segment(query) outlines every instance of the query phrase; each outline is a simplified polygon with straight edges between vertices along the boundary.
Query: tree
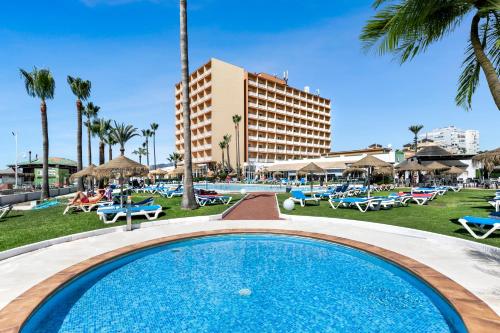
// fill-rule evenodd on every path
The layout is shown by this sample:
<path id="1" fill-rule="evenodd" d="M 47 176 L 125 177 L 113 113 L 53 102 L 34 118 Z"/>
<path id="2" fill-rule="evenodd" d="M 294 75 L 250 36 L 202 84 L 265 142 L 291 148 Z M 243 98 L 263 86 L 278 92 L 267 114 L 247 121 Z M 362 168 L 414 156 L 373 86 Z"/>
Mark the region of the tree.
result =
<path id="1" fill-rule="evenodd" d="M 108 144 L 108 159 L 111 160 L 113 159 L 112 146 L 118 143 L 114 138 L 113 134 L 113 130 L 112 126 L 110 126 L 105 138 L 105 143 Z"/>
<path id="2" fill-rule="evenodd" d="M 49 152 L 48 124 L 47 115 L 47 110 L 46 99 L 53 99 L 55 88 L 55 81 L 49 69 L 39 69 L 35 68 L 30 72 L 20 69 L 21 78 L 24 78 L 25 87 L 27 94 L 32 97 L 38 97 L 41 101 L 40 108 L 41 118 L 43 155 L 42 158 L 42 186 L 41 199 L 43 200 L 50 197 L 49 188 L 48 164 Z"/>
<path id="3" fill-rule="evenodd" d="M 184 142 L 184 168 L 183 187 L 184 187 L 181 205 L 182 209 L 194 209 L 198 206 L 194 196 L 194 192 L 192 170 L 191 139 L 190 116 L 191 112 L 190 108 L 189 85 L 189 70 L 188 47 L 187 16 L 187 0 L 180 0 L 180 47 L 181 69 L 182 99 Z"/>
<path id="4" fill-rule="evenodd" d="M 170 162 L 174 164 L 174 169 L 177 168 L 178 163 L 181 161 L 182 161 L 182 155 L 176 152 L 170 154 L 167 159 Z"/>
<path id="5" fill-rule="evenodd" d="M 221 148 L 222 158 L 222 168 L 224 169 L 227 167 L 225 167 L 224 150 L 226 149 L 226 145 L 227 145 L 226 141 L 222 140 L 224 141 L 219 142 L 219 147 Z"/>
<path id="6" fill-rule="evenodd" d="M 91 82 L 87 80 L 83 80 L 79 77 L 75 78 L 71 76 L 67 76 L 67 81 L 73 93 L 77 98 L 76 102 L 77 114 L 77 171 L 81 170 L 83 166 L 82 157 L 82 113 L 84 108 L 82 101 L 87 100 L 90 95 L 91 89 Z M 78 190 L 83 192 L 83 182 L 81 176 L 78 179 Z"/>
<path id="7" fill-rule="evenodd" d="M 148 167 L 150 166 L 149 157 L 149 136 L 150 138 L 153 134 L 153 132 L 149 129 L 144 129 L 140 132 L 142 132 L 142 135 L 145 139 L 145 145 L 146 151 L 147 163 Z"/>
<path id="8" fill-rule="evenodd" d="M 151 123 L 150 126 L 151 126 L 153 141 L 153 155 L 154 169 L 156 169 L 157 162 L 156 161 L 156 131 L 158 130 L 159 126 L 157 123 Z"/>
<path id="9" fill-rule="evenodd" d="M 376 0 L 373 5 L 377 12 L 374 17 L 367 22 L 360 37 L 366 48 L 377 47 L 380 54 L 393 53 L 398 57 L 401 63 L 410 60 L 420 53 L 425 52 L 432 43 L 438 41 L 455 30 L 463 20 L 472 17 L 470 24 L 470 34 L 463 64 L 463 71 L 459 79 L 457 94 L 455 98 L 456 104 L 463 107 L 467 110 L 471 110 L 471 100 L 479 82 L 480 68 L 485 75 L 488 86 L 498 109 L 500 109 L 500 53 L 499 48 L 500 24 L 498 0 L 442 0 L 438 1 L 406 0 L 393 1 L 389 4 L 389 0 Z"/>
<path id="10" fill-rule="evenodd" d="M 99 138 L 99 165 L 105 164 L 105 147 L 107 136 L 111 128 L 111 121 L 103 119 L 95 119 L 91 125 L 91 129 L 92 133 Z"/>
<path id="11" fill-rule="evenodd" d="M 227 151 L 227 166 L 229 171 L 233 170 L 232 169 L 231 163 L 230 160 L 230 147 L 231 135 L 227 134 L 226 133 L 223 137 L 223 141 L 225 142 L 225 146 Z"/>
<path id="12" fill-rule="evenodd" d="M 239 180 L 239 178 L 241 173 L 240 156 L 239 137 L 239 124 L 242 118 L 240 115 L 236 114 L 231 117 L 235 126 L 236 147 L 236 156 L 237 162 L 236 160 L 237 176 Z"/>
<path id="13" fill-rule="evenodd" d="M 87 127 L 87 134 L 88 138 L 87 142 L 88 150 L 88 165 L 92 164 L 92 153 L 91 144 L 92 120 L 96 118 L 100 109 L 100 107 L 96 105 L 95 106 L 92 102 L 88 102 L 83 112 L 83 114 L 86 118 L 85 126 Z"/>
<path id="14" fill-rule="evenodd" d="M 112 129 L 112 139 L 120 145 L 120 150 L 121 156 L 124 156 L 125 148 L 125 143 L 131 139 L 132 138 L 139 135 L 137 132 L 137 128 L 136 128 L 131 125 L 127 125 L 123 123 L 120 124 L 115 121 L 114 120 L 114 125 Z"/>
<path id="15" fill-rule="evenodd" d="M 140 147 L 138 148 L 132 152 L 133 154 L 138 155 L 139 159 L 139 163 L 142 164 L 142 156 L 145 156 L 146 154 L 146 150 L 144 148 Z"/>
<path id="16" fill-rule="evenodd" d="M 424 126 L 422 125 L 413 125 L 408 128 L 414 135 L 414 147 L 415 153 L 417 153 L 418 143 L 418 134 L 420 131 Z"/>

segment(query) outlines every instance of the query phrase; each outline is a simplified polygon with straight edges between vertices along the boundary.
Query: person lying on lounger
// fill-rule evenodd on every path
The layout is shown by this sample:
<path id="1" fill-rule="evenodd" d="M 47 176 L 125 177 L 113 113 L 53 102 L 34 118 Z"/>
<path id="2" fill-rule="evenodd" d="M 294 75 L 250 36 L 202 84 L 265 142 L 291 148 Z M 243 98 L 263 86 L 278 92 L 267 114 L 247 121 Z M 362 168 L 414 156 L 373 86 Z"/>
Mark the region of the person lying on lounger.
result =
<path id="1" fill-rule="evenodd" d="M 75 195 L 75 197 L 71 200 L 69 204 L 71 205 L 78 204 L 85 204 L 95 200 L 102 197 L 105 191 L 101 189 L 97 191 L 97 195 L 90 197 L 85 194 L 81 191 L 78 191 Z"/>

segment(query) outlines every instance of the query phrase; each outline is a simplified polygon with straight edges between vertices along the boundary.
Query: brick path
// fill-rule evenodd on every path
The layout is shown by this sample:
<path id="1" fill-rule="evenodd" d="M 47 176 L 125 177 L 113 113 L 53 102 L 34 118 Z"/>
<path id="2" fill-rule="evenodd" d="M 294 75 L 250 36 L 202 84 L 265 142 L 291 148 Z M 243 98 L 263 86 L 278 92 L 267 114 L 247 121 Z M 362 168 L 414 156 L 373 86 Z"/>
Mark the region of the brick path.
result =
<path id="1" fill-rule="evenodd" d="M 275 194 L 267 192 L 261 193 L 251 193 L 234 209 L 225 216 L 223 220 L 275 220 L 279 219 L 279 214 L 277 210 Z"/>

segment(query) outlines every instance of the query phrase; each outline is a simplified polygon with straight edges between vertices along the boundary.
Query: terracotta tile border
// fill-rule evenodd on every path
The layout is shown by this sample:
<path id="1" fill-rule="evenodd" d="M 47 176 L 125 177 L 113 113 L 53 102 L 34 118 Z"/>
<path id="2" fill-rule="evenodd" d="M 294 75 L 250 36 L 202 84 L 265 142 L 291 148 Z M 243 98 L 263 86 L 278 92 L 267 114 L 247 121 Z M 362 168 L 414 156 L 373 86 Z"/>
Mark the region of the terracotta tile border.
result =
<path id="1" fill-rule="evenodd" d="M 394 252 L 372 245 L 344 238 L 323 234 L 293 230 L 271 229 L 223 229 L 221 230 L 205 231 L 169 236 L 147 241 L 124 247 L 99 255 L 74 265 L 59 272 L 31 288 L 12 301 L 0 311 L 0 333 L 8 333 L 19 332 L 23 324 L 42 302 L 69 282 L 83 273 L 96 266 L 128 254 L 131 252 L 161 245 L 168 242 L 183 240 L 197 237 L 244 233 L 256 233 L 279 234 L 305 237 L 327 241 L 355 248 L 373 254 L 391 262 L 405 269 L 418 276 L 435 289 L 458 311 L 469 332 L 477 333 L 481 332 L 500 332 L 500 317 L 482 301 L 463 287 L 435 270 L 417 261 Z"/>

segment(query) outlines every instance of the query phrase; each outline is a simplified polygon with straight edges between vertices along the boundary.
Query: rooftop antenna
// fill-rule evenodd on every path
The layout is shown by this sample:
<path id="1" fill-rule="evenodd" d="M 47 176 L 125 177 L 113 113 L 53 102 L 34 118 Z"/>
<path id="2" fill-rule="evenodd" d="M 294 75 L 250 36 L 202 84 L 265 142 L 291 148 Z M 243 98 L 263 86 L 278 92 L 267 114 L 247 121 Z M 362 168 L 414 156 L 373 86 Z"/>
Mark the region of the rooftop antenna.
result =
<path id="1" fill-rule="evenodd" d="M 285 70 L 283 73 L 283 78 L 286 84 L 287 83 L 288 83 L 289 76 L 288 74 L 288 70 Z"/>
<path id="2" fill-rule="evenodd" d="M 317 96 L 321 95 L 320 94 L 320 89 L 316 89 L 316 91 L 315 91 Z"/>

